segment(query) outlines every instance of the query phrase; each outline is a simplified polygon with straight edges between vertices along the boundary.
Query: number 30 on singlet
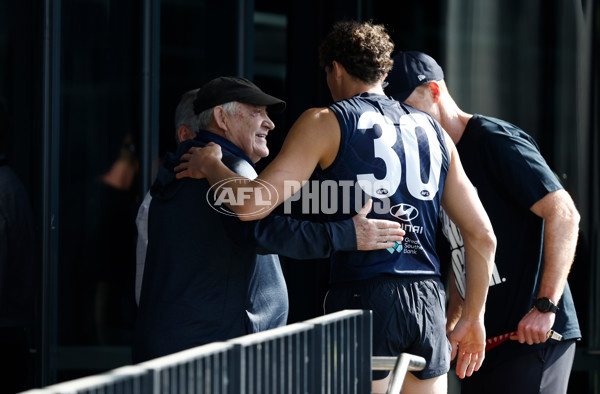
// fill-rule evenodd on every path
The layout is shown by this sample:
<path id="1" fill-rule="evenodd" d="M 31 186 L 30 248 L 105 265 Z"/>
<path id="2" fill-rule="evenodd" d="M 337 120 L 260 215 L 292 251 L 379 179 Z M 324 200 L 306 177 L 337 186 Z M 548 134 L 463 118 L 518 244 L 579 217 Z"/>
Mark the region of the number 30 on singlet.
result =
<path id="1" fill-rule="evenodd" d="M 382 159 L 386 166 L 386 173 L 383 179 L 376 179 L 373 173 L 361 174 L 356 175 L 358 182 L 363 191 L 369 195 L 381 199 L 388 198 L 395 194 L 401 182 L 403 174 L 400 155 L 404 156 L 406 165 L 405 172 L 407 188 L 412 196 L 421 200 L 432 200 L 439 189 L 439 181 L 442 163 L 442 154 L 440 144 L 435 130 L 426 116 L 422 114 L 403 115 L 400 119 L 399 128 L 404 150 L 394 150 L 398 135 L 395 125 L 388 117 L 376 112 L 369 111 L 362 114 L 357 126 L 360 131 L 370 129 L 375 125 L 379 125 L 382 131 L 381 135 L 373 140 L 375 157 Z M 429 161 L 429 176 L 425 184 L 421 178 L 421 165 L 426 164 L 425 160 Z M 419 143 L 428 145 L 429 157 L 420 157 L 419 148 Z"/>

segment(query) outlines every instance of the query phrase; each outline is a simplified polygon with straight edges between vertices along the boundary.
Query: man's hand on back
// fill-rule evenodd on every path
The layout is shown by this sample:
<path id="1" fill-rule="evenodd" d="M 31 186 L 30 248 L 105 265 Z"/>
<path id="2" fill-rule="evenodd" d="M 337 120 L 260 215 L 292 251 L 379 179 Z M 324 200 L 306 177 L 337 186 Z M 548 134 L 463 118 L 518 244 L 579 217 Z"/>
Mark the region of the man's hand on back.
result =
<path id="1" fill-rule="evenodd" d="M 372 199 L 369 199 L 360 211 L 352 218 L 356 232 L 357 242 L 357 250 L 376 250 L 390 248 L 395 246 L 397 242 L 402 242 L 405 231 L 401 229 L 399 223 L 393 221 L 378 219 L 369 219 L 365 216 L 370 212 L 372 205 Z"/>

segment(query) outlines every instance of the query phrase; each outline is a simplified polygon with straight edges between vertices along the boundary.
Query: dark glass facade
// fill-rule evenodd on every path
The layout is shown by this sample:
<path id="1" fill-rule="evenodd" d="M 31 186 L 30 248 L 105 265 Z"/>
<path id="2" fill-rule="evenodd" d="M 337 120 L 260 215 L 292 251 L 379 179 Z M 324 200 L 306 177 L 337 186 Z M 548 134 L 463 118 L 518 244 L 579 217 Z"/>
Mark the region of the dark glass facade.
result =
<path id="1" fill-rule="evenodd" d="M 3 0 L 0 4 L 0 99 L 6 107 L 9 122 L 1 122 L 1 149 L 28 192 L 34 214 L 36 277 L 0 278 L 0 291 L 2 280 L 34 283 L 36 317 L 28 330 L 29 346 L 27 387 L 37 387 L 130 363 L 129 347 L 135 311 L 133 284 L 136 230 L 134 222 L 138 204 L 151 183 L 162 156 L 174 148 L 174 109 L 182 93 L 218 75 L 243 75 L 267 91 L 288 101 L 286 113 L 272 117 L 277 126 L 269 141 L 273 158 L 293 121 L 308 107 L 327 105 L 331 100 L 316 53 L 320 41 L 335 21 L 350 18 L 385 23 L 398 49 L 420 49 L 439 59 L 455 99 L 467 112 L 493 115 L 521 126 L 536 139 L 545 157 L 573 197 L 582 216 L 579 248 L 570 278 L 584 336 L 578 350 L 571 382 L 573 393 L 597 390 L 600 341 L 600 253 L 600 198 L 599 87 L 600 5 L 593 1 L 504 1 L 436 0 L 395 2 L 382 0 L 322 1 L 218 0 Z M 290 297 L 290 323 L 320 314 L 328 267 L 324 261 L 297 262 L 285 259 L 284 266 Z"/>

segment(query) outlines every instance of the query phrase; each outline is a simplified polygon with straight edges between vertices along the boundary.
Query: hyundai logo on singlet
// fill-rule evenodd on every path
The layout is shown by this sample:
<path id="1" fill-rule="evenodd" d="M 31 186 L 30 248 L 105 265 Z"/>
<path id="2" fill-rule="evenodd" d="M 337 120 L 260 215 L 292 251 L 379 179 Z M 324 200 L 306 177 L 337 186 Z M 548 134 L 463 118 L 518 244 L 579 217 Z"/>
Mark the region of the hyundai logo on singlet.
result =
<path id="1" fill-rule="evenodd" d="M 390 214 L 399 219 L 408 222 L 414 219 L 419 215 L 419 211 L 413 206 L 409 204 L 403 203 L 391 207 Z"/>

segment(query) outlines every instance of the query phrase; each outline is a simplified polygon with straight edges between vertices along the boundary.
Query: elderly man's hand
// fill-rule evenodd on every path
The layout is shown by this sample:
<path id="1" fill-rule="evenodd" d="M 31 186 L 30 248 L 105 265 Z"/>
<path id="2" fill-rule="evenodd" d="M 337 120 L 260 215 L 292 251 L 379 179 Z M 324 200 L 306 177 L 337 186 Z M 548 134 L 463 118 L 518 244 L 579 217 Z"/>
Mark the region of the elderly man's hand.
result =
<path id="1" fill-rule="evenodd" d="M 456 366 L 456 374 L 462 379 L 466 376 L 471 376 L 473 372 L 478 370 L 483 362 L 485 355 L 485 330 L 483 320 L 465 320 L 461 318 L 458 322 L 448 337 L 452 346 L 452 351 L 451 360 L 458 356 Z"/>
<path id="2" fill-rule="evenodd" d="M 399 223 L 387 220 L 375 219 L 369 219 L 365 216 L 370 212 L 372 205 L 372 199 L 369 199 L 360 211 L 352 218 L 356 232 L 357 242 L 357 250 L 376 250 L 390 248 L 396 246 L 396 242 L 402 242 L 405 231 L 401 229 Z"/>
<path id="3" fill-rule="evenodd" d="M 208 171 L 208 166 L 216 161 L 220 161 L 222 157 L 221 147 L 217 144 L 210 142 L 204 147 L 193 147 L 186 153 L 181 156 L 179 165 L 175 167 L 176 177 L 178 179 L 189 177 L 198 179 L 205 178 Z"/>

